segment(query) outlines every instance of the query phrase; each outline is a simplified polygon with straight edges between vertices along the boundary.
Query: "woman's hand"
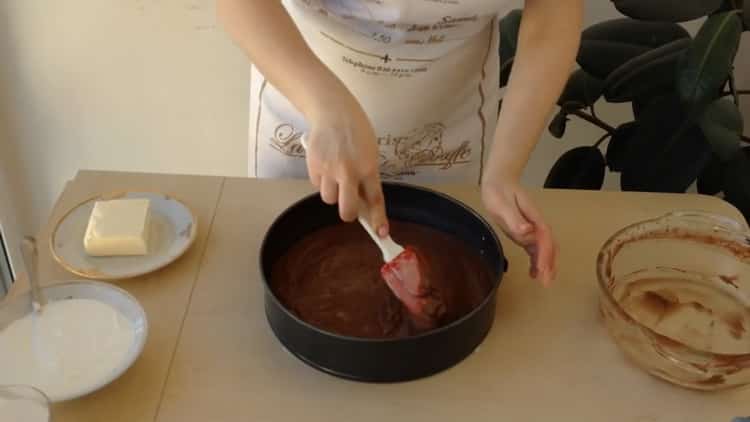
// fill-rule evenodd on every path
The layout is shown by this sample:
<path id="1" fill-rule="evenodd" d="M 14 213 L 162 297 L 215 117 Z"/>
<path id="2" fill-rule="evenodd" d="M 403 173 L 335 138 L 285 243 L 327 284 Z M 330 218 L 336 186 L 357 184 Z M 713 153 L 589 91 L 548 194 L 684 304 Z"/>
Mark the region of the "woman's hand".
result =
<path id="1" fill-rule="evenodd" d="M 557 271 L 557 261 L 558 247 L 551 230 L 526 192 L 517 181 L 490 181 L 482 185 L 482 198 L 485 206 L 493 218 L 501 227 L 506 234 L 510 238 L 527 252 L 530 258 L 530 276 L 540 280 L 544 286 L 548 286 L 554 281 Z"/>
<path id="2" fill-rule="evenodd" d="M 338 203 L 341 218 L 349 222 L 357 218 L 360 205 L 366 206 L 370 224 L 383 236 L 388 230 L 378 169 L 378 148 L 372 127 L 359 104 L 340 80 L 312 52 L 281 2 L 264 0 L 217 0 L 217 15 L 233 38 L 271 83 L 305 116 L 312 128 L 307 137 L 307 165 L 312 183 L 320 189 L 323 200 L 330 204 Z M 288 69 L 304 69 L 304 77 Z"/>
<path id="3" fill-rule="evenodd" d="M 556 276 L 557 247 L 551 231 L 519 182 L 520 178 L 532 152 L 547 125 L 548 118 L 567 81 L 574 64 L 579 45 L 583 15 L 583 0 L 526 0 L 518 37 L 518 47 L 506 92 L 503 98 L 492 147 L 483 176 L 483 199 L 486 207 L 510 238 L 524 248 L 530 256 L 531 264 L 530 272 L 532 277 L 540 279 L 547 286 Z"/>
<path id="4" fill-rule="evenodd" d="M 338 99 L 334 103 L 341 106 L 331 106 L 331 102 L 311 119 L 311 130 L 306 138 L 307 150 L 306 158 L 310 180 L 319 190 L 324 202 L 332 205 L 338 203 L 340 217 L 347 222 L 355 220 L 361 208 L 365 209 L 368 221 L 380 236 L 388 235 L 388 227 L 378 166 L 379 162 L 377 141 L 372 127 L 365 113 L 352 97 L 344 100 Z"/>

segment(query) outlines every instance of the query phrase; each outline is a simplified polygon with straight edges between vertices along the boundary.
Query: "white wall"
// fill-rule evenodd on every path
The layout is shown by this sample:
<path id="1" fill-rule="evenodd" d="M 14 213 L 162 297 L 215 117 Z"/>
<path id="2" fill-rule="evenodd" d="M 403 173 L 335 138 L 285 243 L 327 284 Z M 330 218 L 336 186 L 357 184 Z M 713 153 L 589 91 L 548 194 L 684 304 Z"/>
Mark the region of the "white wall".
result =
<path id="1" fill-rule="evenodd" d="M 82 168 L 244 176 L 246 167 L 248 63 L 216 24 L 212 0 L 6 0 L 0 3 L 0 115 L 6 119 L 6 136 L 0 135 L 0 163 L 23 220 L 15 221 L 19 232 L 32 232 L 44 220 L 64 183 Z M 524 181 L 540 186 L 551 164 L 563 151 L 580 143 L 591 143 L 601 134 L 598 129 L 574 120 L 562 142 L 545 135 L 529 165 Z M 594 0 L 587 2 L 587 24 L 618 15 L 609 1 Z M 741 86 L 750 87 L 750 61 L 750 40 L 746 40 L 739 73 Z M 599 113 L 615 123 L 630 118 L 628 107 L 606 106 Z M 9 194 L 0 190 L 1 198 Z"/>
<path id="2" fill-rule="evenodd" d="M 81 168 L 89 168 L 165 172 L 240 175 L 245 167 L 246 113 L 248 66 L 244 58 L 215 26 L 213 1 L 101 0 L 7 0 L 0 3 L 0 51 L 5 78 L 0 81 L 0 115 L 6 115 L 9 121 L 9 136 L 0 140 L 12 146 L 4 161 L 18 163 L 16 180 L 24 180 L 30 212 L 30 231 L 44 220 L 61 188 Z"/>

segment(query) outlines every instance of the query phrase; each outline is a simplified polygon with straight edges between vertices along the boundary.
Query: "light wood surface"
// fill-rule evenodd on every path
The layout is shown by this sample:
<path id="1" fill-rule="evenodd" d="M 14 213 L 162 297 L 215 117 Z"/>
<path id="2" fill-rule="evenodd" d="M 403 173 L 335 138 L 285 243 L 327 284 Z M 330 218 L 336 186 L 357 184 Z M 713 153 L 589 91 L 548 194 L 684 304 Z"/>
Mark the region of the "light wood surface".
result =
<path id="1" fill-rule="evenodd" d="M 99 193 L 122 190 L 157 190 L 166 192 L 186 201 L 198 217 L 199 231 L 196 242 L 190 250 L 173 265 L 144 277 L 113 283 L 134 295 L 144 308 L 149 319 L 149 335 L 142 355 L 126 373 L 112 384 L 84 398 L 55 405 L 53 409 L 54 422 L 135 422 L 155 420 L 163 389 L 201 261 L 206 245 L 206 241 L 223 182 L 223 178 L 114 173 L 82 172 L 68 185 L 55 206 L 48 224 L 38 235 L 40 272 L 40 279 L 43 285 L 80 278 L 65 271 L 52 259 L 47 241 L 51 230 L 62 215 L 74 206 Z M 26 289 L 26 283 L 20 282 L 12 288 L 13 295 Z"/>
<path id="2" fill-rule="evenodd" d="M 89 194 L 145 182 L 162 189 L 171 189 L 198 210 L 202 222 L 212 219 L 213 225 L 202 224 L 197 245 L 182 260 L 153 276 L 118 283 L 144 303 L 153 328 L 144 355 L 124 377 L 97 394 L 54 408 L 56 421 L 154 421 L 161 422 L 224 421 L 442 421 L 468 420 L 681 422 L 730 421 L 732 417 L 750 414 L 750 388 L 711 394 L 688 391 L 657 380 L 627 362 L 611 340 L 598 317 L 594 261 L 600 246 L 611 233 L 627 224 L 677 209 L 700 209 L 739 218 L 737 211 L 718 199 L 689 195 L 667 195 L 611 192 L 540 191 L 533 192 L 561 243 L 561 271 L 557 285 L 545 290 L 527 277 L 527 259 L 520 250 L 502 238 L 511 266 L 499 291 L 498 310 L 494 327 L 478 351 L 457 366 L 433 377 L 404 384 L 374 385 L 341 380 L 315 371 L 284 351 L 271 332 L 264 315 L 258 253 L 263 234 L 279 212 L 311 191 L 306 182 L 96 173 L 84 173 L 70 184 L 55 210 L 55 216 Z M 445 187 L 440 189 L 480 211 L 479 192 L 471 188 Z M 43 250 L 43 275 L 64 276 Z"/>

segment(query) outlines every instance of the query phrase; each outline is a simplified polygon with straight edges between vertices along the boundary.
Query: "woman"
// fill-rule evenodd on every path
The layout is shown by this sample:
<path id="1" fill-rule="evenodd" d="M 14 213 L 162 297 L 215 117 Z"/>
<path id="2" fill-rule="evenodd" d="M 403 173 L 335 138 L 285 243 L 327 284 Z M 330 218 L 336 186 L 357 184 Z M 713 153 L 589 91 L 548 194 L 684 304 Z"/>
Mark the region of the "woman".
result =
<path id="1" fill-rule="evenodd" d="M 218 14 L 231 36 L 252 60 L 249 172 L 252 177 L 309 177 L 326 203 L 337 204 L 342 220 L 354 221 L 360 208 L 368 210 L 369 220 L 382 236 L 388 233 L 380 179 L 401 180 L 414 183 L 453 182 L 480 183 L 484 205 L 508 236 L 527 251 L 531 259 L 530 274 L 547 285 L 555 278 L 557 248 L 551 231 L 519 181 L 522 172 L 569 74 L 578 48 L 582 17 L 582 0 L 526 0 L 512 73 L 498 118 L 499 88 L 498 19 L 509 10 L 508 0 L 218 0 Z M 300 145 L 304 133 L 307 150 Z"/>

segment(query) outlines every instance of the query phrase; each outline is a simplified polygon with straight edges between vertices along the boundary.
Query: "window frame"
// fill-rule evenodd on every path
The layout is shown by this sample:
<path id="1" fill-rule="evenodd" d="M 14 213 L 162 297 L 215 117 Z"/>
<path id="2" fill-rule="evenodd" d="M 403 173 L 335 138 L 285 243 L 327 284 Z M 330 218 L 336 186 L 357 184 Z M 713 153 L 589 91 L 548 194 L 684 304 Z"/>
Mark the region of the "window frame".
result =
<path id="1" fill-rule="evenodd" d="M 10 255 L 8 251 L 6 238 L 0 225 L 0 297 L 5 296 L 9 290 L 14 279 L 12 268 L 10 262 Z"/>

